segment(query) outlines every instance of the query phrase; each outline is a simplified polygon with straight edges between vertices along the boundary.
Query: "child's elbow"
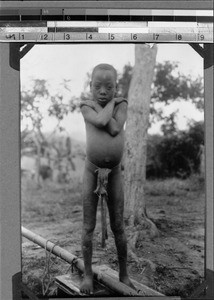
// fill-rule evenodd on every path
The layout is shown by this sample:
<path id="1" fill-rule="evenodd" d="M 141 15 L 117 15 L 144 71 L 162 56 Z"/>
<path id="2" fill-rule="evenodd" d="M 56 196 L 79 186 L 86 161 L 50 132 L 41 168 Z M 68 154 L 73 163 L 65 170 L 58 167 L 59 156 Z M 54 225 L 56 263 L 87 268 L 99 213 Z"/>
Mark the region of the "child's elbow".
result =
<path id="1" fill-rule="evenodd" d="M 120 131 L 119 128 L 111 128 L 109 131 L 110 135 L 113 137 L 117 136 L 118 135 Z"/>
<path id="2" fill-rule="evenodd" d="M 103 119 L 98 119 L 96 120 L 97 126 L 98 128 L 102 128 L 106 126 L 107 125 L 107 121 L 106 123 Z"/>

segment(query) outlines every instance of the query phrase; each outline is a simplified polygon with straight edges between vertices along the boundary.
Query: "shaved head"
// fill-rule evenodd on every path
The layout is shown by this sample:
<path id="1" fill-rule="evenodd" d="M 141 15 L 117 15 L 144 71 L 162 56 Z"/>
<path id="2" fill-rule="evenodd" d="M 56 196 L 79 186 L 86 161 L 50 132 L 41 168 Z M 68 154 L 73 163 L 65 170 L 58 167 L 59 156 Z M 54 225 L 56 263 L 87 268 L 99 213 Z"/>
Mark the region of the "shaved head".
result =
<path id="1" fill-rule="evenodd" d="M 117 72 L 116 70 L 112 65 L 108 64 L 100 64 L 94 67 L 96 68 L 93 69 L 92 76 L 92 80 L 93 78 L 93 77 L 96 71 L 98 70 L 111 71 L 113 72 L 115 77 L 115 82 L 117 79 Z"/>

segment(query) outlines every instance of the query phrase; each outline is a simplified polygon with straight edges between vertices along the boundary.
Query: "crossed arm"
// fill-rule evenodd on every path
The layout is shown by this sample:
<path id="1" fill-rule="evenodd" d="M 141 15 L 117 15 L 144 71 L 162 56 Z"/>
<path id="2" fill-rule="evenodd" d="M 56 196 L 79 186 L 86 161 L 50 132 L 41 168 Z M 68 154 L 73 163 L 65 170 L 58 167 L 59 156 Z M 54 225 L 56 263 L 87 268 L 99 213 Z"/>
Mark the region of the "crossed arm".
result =
<path id="1" fill-rule="evenodd" d="M 103 109 L 100 105 L 93 101 L 89 100 L 83 101 L 80 103 L 81 111 L 86 122 L 88 122 L 94 125 L 95 127 L 100 128 L 104 128 L 110 135 L 115 136 L 121 131 L 126 120 L 127 116 L 127 102 L 125 99 L 121 98 L 113 98 Z M 117 105 L 115 114 L 114 111 L 115 105 Z"/>

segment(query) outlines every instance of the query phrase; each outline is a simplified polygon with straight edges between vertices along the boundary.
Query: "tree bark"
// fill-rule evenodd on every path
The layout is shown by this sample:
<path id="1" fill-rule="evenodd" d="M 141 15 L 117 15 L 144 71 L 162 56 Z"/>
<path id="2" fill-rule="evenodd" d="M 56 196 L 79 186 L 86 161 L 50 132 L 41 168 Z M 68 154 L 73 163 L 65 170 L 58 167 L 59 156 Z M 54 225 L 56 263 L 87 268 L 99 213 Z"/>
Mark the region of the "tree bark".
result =
<path id="1" fill-rule="evenodd" d="M 125 170 L 124 174 L 125 184 L 125 220 L 130 225 L 136 225 L 141 224 L 142 219 L 147 217 L 146 216 L 144 189 L 146 177 L 146 166 L 147 132 L 149 120 L 150 104 L 151 88 L 154 72 L 157 50 L 157 46 L 155 45 L 151 48 L 145 44 L 136 44 L 135 49 L 135 64 L 134 68 L 128 96 L 128 114 L 126 126 L 125 160 Z"/>

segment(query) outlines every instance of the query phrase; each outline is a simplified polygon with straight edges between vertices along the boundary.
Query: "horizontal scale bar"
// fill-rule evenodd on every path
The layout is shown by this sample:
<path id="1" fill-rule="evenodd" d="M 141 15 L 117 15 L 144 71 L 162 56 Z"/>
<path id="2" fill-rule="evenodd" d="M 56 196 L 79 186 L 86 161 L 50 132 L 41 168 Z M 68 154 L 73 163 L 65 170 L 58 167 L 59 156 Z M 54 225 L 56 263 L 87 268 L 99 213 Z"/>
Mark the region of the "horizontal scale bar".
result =
<path id="1" fill-rule="evenodd" d="M 213 11 L 209 9 L 200 10 L 180 9 L 119 9 L 89 8 L 78 8 L 48 7 L 44 8 L 40 7 L 35 7 L 29 8 L 25 7 L 18 9 L 19 8 L 14 9 L 6 7 L 4 8 L 1 4 L 0 11 L 0 21 L 31 21 L 35 20 L 40 21 L 68 21 L 72 20 L 91 21 L 95 20 L 118 21 L 171 21 L 186 22 L 190 21 L 207 22 L 213 22 Z"/>
<path id="2" fill-rule="evenodd" d="M 106 15 L 78 15 L 74 14 L 70 15 L 34 15 L 0 15 L 0 22 L 4 22 L 9 21 L 7 22 L 16 21 L 22 22 L 29 21 L 73 21 L 77 20 L 82 21 L 126 21 L 130 22 L 135 21 L 168 21 L 173 22 L 171 21 L 182 22 L 208 22 L 213 23 L 213 16 L 209 17 L 205 16 L 154 16 L 150 15 L 146 16 L 136 15 L 132 16 L 126 15 L 128 16 L 114 15 L 110 16 Z"/>
<path id="3" fill-rule="evenodd" d="M 66 22 L 46 22 L 48 23 L 43 23 L 41 27 L 34 26 L 18 27 L 20 26 L 14 27 L 14 23 L 12 26 L 3 26 L 2 28 L 0 23 L 0 33 L 5 34 L 3 33 L 28 32 L 34 32 L 41 33 L 48 32 L 46 33 L 69 32 L 88 32 L 111 33 L 170 33 L 174 34 L 187 33 L 194 33 L 199 34 L 208 33 L 213 34 L 213 24 L 207 23 L 184 23 L 180 24 L 176 22 L 169 24 L 172 26 L 167 26 L 167 22 L 142 22 L 130 23 L 130 27 L 128 22 L 78 22 L 69 22 L 67 25 Z"/>
<path id="4" fill-rule="evenodd" d="M 62 31 L 81 31 L 85 30 L 86 31 L 91 30 L 98 31 L 98 28 L 104 28 L 107 30 L 113 28 L 116 30 L 118 28 L 133 28 L 149 28 L 181 28 L 177 30 L 183 30 L 183 28 L 189 29 L 190 31 L 194 28 L 195 30 L 207 28 L 208 30 L 213 31 L 213 23 L 187 22 L 110 22 L 92 21 L 88 22 L 72 21 L 67 22 L 63 21 L 62 22 L 58 21 L 50 21 L 44 22 L 0 22 L 0 32 L 3 31 L 7 32 L 14 31 L 34 31 L 44 29 L 53 32 Z"/>
<path id="5" fill-rule="evenodd" d="M 103 27 L 108 28 L 115 27 L 113 28 L 120 27 L 161 27 L 204 27 L 204 26 L 213 28 L 213 23 L 189 22 L 167 22 L 161 21 L 163 22 L 149 21 L 134 22 L 120 21 L 122 22 L 112 21 L 107 22 L 105 21 L 83 21 L 85 22 L 77 21 L 47 21 L 47 27 L 86 27 L 84 28 L 91 27 Z"/>
<path id="6" fill-rule="evenodd" d="M 195 9 L 189 10 L 177 9 L 173 10 L 167 9 L 106 9 L 98 8 L 100 9 L 93 8 L 95 9 L 73 8 L 43 8 L 35 7 L 31 8 L 13 9 L 0 7 L 0 15 L 37 15 L 75 15 L 73 14 L 80 15 L 106 15 L 110 16 L 117 15 L 121 15 L 140 16 L 138 15 L 147 16 L 151 16 L 149 15 L 156 16 L 203 16 L 208 17 L 213 16 L 213 10 L 193 10 Z"/>
<path id="7" fill-rule="evenodd" d="M 130 33 L 110 33 L 88 32 L 23 32 L 4 32 L 6 33 L 0 32 L 0 42 L 17 42 L 21 41 L 30 42 L 55 42 L 53 43 L 62 42 L 133 42 L 149 42 L 153 43 L 164 42 L 171 43 L 169 42 L 182 43 L 213 43 L 213 36 L 212 32 L 206 31 L 202 31 L 197 33 L 191 32 L 161 32 L 157 31 L 144 33 L 138 33 L 134 32 Z"/>

